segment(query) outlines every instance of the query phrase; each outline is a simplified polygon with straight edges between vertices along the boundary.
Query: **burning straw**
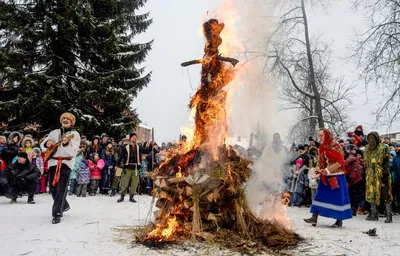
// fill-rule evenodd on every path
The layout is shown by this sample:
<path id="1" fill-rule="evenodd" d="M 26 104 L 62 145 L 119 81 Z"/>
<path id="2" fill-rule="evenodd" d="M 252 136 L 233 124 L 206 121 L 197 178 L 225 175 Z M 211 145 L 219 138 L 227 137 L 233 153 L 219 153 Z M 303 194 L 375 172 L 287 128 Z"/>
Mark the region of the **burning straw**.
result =
<path id="1" fill-rule="evenodd" d="M 202 59 L 186 62 L 181 65 L 202 64 L 201 86 L 191 100 L 190 107 L 195 110 L 195 126 L 194 137 L 191 145 L 180 144 L 175 150 L 170 151 L 166 161 L 153 173 L 152 177 L 159 189 L 155 195 L 157 199 L 156 205 L 158 209 L 155 214 L 155 223 L 144 229 L 137 237 L 137 242 L 149 246 L 156 246 L 181 242 L 190 237 L 194 241 L 205 241 L 218 243 L 228 248 L 246 252 L 253 250 L 264 250 L 268 248 L 281 248 L 295 245 L 299 238 L 291 231 L 280 225 L 256 217 L 249 208 L 246 198 L 245 187 L 251 176 L 251 161 L 240 156 L 231 148 L 224 145 L 227 132 L 226 115 L 226 93 L 223 89 L 234 77 L 234 66 L 239 62 L 235 59 L 220 56 L 218 49 L 222 42 L 220 35 L 225 25 L 214 18 L 203 24 L 203 32 L 206 39 L 205 53 Z"/>

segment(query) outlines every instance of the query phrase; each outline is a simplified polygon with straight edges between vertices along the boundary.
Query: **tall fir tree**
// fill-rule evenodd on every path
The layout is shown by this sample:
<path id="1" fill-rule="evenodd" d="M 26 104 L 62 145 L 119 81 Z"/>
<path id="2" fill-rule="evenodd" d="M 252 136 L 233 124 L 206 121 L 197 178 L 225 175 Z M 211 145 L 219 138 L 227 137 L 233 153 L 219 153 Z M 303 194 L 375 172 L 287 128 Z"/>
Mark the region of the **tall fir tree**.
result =
<path id="1" fill-rule="evenodd" d="M 112 0 L 71 0 L 66 1 L 35 0 L 19 4 L 9 1 L 0 7 L 4 14 L 0 16 L 0 25 L 2 49 L 1 53 L 5 58 L 0 63 L 0 74 L 4 74 L 1 90 L 5 90 L 7 96 L 0 100 L 0 118 L 13 126 L 28 122 L 36 121 L 42 125 L 42 131 L 58 126 L 58 116 L 65 111 L 72 111 L 78 118 L 78 126 L 84 134 L 92 135 L 106 132 L 114 136 L 122 135 L 131 131 L 138 122 L 137 116 L 130 106 L 133 99 L 142 88 L 148 84 L 151 74 L 135 67 L 143 62 L 151 47 L 152 42 L 141 44 L 131 42 L 136 35 L 145 31 L 152 22 L 148 13 L 139 15 L 135 13 L 145 5 L 146 1 Z M 10 16 L 17 17 L 23 15 L 23 19 L 9 19 Z M 10 36 L 16 40 L 9 40 Z"/>

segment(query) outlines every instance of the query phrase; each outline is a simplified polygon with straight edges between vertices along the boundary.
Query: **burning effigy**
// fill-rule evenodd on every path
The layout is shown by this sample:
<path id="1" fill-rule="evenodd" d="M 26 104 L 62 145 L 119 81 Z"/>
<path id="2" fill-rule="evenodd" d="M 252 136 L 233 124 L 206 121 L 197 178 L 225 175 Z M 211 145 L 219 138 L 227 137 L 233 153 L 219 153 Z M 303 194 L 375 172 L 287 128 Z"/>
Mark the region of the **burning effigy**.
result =
<path id="1" fill-rule="evenodd" d="M 203 33 L 206 40 L 203 58 L 183 63 L 182 66 L 197 64 L 202 64 L 201 85 L 190 101 L 190 108 L 195 111 L 195 126 L 194 135 L 190 144 L 183 143 L 167 153 L 166 159 L 151 175 L 158 189 L 154 196 L 157 200 L 155 205 L 158 209 L 155 213 L 155 223 L 148 226 L 137 236 L 137 242 L 149 246 L 155 246 L 181 242 L 190 239 L 194 241 L 211 241 L 222 244 L 227 248 L 245 252 L 253 248 L 281 248 L 295 245 L 298 240 L 296 234 L 284 227 L 265 219 L 256 218 L 247 203 L 245 187 L 252 174 L 251 161 L 239 155 L 229 146 L 224 145 L 227 134 L 227 115 L 226 106 L 227 94 L 224 89 L 234 78 L 234 68 L 239 60 L 221 56 L 219 52 L 219 47 L 222 43 L 221 33 L 225 25 L 216 19 L 210 19 L 202 25 Z"/>

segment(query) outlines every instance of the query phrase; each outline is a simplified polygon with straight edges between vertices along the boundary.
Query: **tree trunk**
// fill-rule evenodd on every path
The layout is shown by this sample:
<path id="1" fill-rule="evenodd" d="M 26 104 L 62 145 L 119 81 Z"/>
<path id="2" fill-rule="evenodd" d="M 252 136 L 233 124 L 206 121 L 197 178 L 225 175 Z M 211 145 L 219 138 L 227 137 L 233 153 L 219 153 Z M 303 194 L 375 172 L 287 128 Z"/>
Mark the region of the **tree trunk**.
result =
<path id="1" fill-rule="evenodd" d="M 304 0 L 301 0 L 301 7 L 303 15 L 304 24 L 305 30 L 305 39 L 306 43 L 307 55 L 309 67 L 309 71 L 310 81 L 313 92 L 315 103 L 315 111 L 318 117 L 318 124 L 319 128 L 324 128 L 324 123 L 322 111 L 321 99 L 320 94 L 317 87 L 316 82 L 314 69 L 312 56 L 310 43 L 308 27 L 308 23 L 307 16 L 305 8 Z"/>
<path id="2" fill-rule="evenodd" d="M 316 136 L 316 126 L 317 120 L 314 118 L 312 118 L 309 120 L 310 124 L 310 128 L 309 126 L 310 130 L 309 128 L 310 134 L 308 135 L 315 136 Z M 314 101 L 311 97 L 309 100 L 310 100 L 310 111 L 309 116 L 313 116 L 315 115 L 314 106 Z"/>

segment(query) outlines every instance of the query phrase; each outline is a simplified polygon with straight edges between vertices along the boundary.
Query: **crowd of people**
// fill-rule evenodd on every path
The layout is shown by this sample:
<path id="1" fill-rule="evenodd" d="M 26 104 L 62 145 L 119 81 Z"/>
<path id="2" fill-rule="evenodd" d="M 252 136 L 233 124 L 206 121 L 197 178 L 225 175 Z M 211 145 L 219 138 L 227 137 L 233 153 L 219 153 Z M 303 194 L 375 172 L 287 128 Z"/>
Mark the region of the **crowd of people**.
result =
<path id="1" fill-rule="evenodd" d="M 347 138 L 337 137 L 332 139 L 327 146 L 331 145 L 330 156 L 325 153 L 321 154 L 321 145 L 314 137 L 309 137 L 309 144 L 292 145 L 290 151 L 295 157 L 290 160 L 290 168 L 286 168 L 285 183 L 291 196 L 290 206 L 304 206 L 309 207 L 314 203 L 312 210 L 316 202 L 317 189 L 323 189 L 320 185 L 328 182 L 320 182 L 321 174 L 320 170 L 325 168 L 324 164 L 327 159 L 328 164 L 339 163 L 338 167 L 343 175 L 343 181 L 348 190 L 352 215 L 367 215 L 366 219 L 370 221 L 378 221 L 380 217 L 386 218 L 385 223 L 391 223 L 393 215 L 400 213 L 400 144 L 391 141 L 389 137 L 382 138 L 374 131 L 365 136 L 362 125 L 356 127 L 355 131 L 347 133 Z M 341 156 L 332 161 L 333 150 L 337 150 L 343 157 L 343 164 L 339 164 Z M 328 188 L 342 187 L 341 179 L 336 179 Z M 325 173 L 327 177 L 333 176 Z M 329 206 L 333 209 L 339 207 Z M 321 131 L 320 136 L 324 136 Z"/>
<path id="2" fill-rule="evenodd" d="M 74 139 L 64 137 L 58 154 L 62 155 L 63 149 L 66 156 L 50 156 L 45 154 L 60 138 L 51 133 L 39 138 L 18 132 L 11 132 L 8 137 L 0 136 L 0 194 L 10 198 L 12 203 L 16 203 L 19 198 L 28 194 L 28 204 L 34 204 L 34 194 L 51 192 L 55 202 L 61 202 L 61 213 L 70 209 L 66 197 L 66 191 L 79 197 L 94 196 L 99 194 L 113 197 L 120 193 L 118 203 L 124 201 L 125 195 L 129 195 L 129 201 L 135 203 L 135 194 L 151 194 L 153 189 L 152 180 L 146 174 L 154 170 L 165 158 L 165 153 L 173 144 L 158 146 L 154 141 L 139 142 L 136 134 L 132 133 L 118 139 L 112 138 L 104 134 L 89 139 L 76 133 L 76 150 L 67 147 Z M 348 132 L 347 138 L 335 137 L 329 132 L 320 132 L 318 140 L 310 136 L 308 144 L 292 145 L 289 156 L 289 168 L 285 168 L 284 181 L 287 190 L 290 194 L 290 206 L 311 206 L 311 211 L 325 212 L 327 205 L 334 205 L 332 209 L 348 206 L 352 216 L 368 214 L 366 220 L 377 221 L 381 217 L 386 217 L 385 223 L 392 223 L 392 216 L 400 212 L 400 144 L 391 143 L 390 138 L 382 138 L 375 132 L 365 135 L 362 126 L 358 126 L 354 132 Z M 73 134 L 68 122 L 73 125 L 75 121 L 74 117 L 67 114 L 59 119 L 61 123 L 66 122 L 67 126 L 54 131 L 62 134 Z M 326 202 L 326 198 L 330 198 L 329 190 L 335 191 L 345 198 L 340 202 Z M 284 151 L 278 134 L 272 145 L 273 150 Z M 307 222 L 316 224 L 314 213 Z M 335 225 L 341 226 L 341 220 L 349 218 L 342 216 Z M 68 167 L 66 173 L 60 169 Z M 318 203 L 318 196 L 323 202 Z M 326 208 L 318 208 L 318 204 Z M 182 140 L 187 140 L 183 135 Z M 52 166 L 53 172 L 49 171 Z"/>
<path id="3" fill-rule="evenodd" d="M 68 193 L 79 197 L 94 196 L 99 194 L 113 197 L 120 192 L 120 197 L 116 202 L 123 202 L 126 194 L 129 194 L 129 201 L 135 203 L 134 194 L 151 194 L 153 186 L 151 178 L 146 177 L 146 172 L 152 171 L 164 157 L 165 151 L 174 145 L 163 143 L 161 148 L 154 141 L 144 142 L 139 142 L 136 134 L 132 133 L 117 140 L 104 133 L 100 136 L 94 136 L 91 141 L 84 135 L 80 137 L 79 149 L 76 154 L 68 179 Z M 8 137 L 0 136 L 0 195 L 4 195 L 11 199 L 11 203 L 16 203 L 17 199 L 27 194 L 29 204 L 35 204 L 34 198 L 35 194 L 51 192 L 52 187 L 49 166 L 52 161 L 57 165 L 57 159 L 51 158 L 45 161 L 47 147 L 43 143 L 49 135 L 47 134 L 42 138 L 36 138 L 31 135 L 18 132 L 11 132 Z"/>

